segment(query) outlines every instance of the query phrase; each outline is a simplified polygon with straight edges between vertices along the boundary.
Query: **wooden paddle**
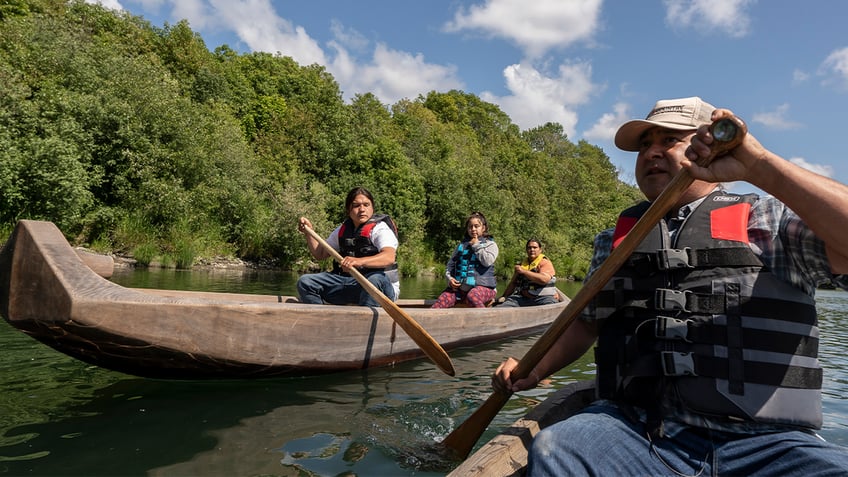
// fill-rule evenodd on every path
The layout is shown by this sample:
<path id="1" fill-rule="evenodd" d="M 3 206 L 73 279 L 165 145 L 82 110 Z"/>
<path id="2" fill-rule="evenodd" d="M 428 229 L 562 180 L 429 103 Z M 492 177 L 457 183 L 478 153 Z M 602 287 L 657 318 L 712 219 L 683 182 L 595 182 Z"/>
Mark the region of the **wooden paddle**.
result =
<path id="1" fill-rule="evenodd" d="M 384 294 L 355 268 L 350 268 L 348 271 L 367 292 L 370 296 L 374 298 L 391 317 L 437 366 L 440 370 L 451 376 L 455 376 L 455 370 L 448 354 L 415 320 Z M 302 227 L 308 234 L 319 242 L 322 247 L 331 254 L 336 261 L 341 263 L 343 259 L 339 252 L 329 245 L 325 240 L 309 227 Z"/>
<path id="2" fill-rule="evenodd" d="M 557 318 L 534 345 L 527 351 L 511 374 L 513 380 L 526 378 L 564 332 L 625 262 L 656 224 L 672 208 L 694 180 L 686 169 L 679 172 L 626 236 L 583 286 Z M 441 442 L 451 456 L 460 460 L 466 458 L 477 441 L 494 418 L 509 399 L 512 393 L 496 390 L 481 407 Z M 740 144 L 747 131 L 746 125 L 737 117 L 718 119 L 710 127 L 715 139 L 710 155 L 697 163 L 702 166 L 708 165 L 714 158 L 725 154 Z"/>

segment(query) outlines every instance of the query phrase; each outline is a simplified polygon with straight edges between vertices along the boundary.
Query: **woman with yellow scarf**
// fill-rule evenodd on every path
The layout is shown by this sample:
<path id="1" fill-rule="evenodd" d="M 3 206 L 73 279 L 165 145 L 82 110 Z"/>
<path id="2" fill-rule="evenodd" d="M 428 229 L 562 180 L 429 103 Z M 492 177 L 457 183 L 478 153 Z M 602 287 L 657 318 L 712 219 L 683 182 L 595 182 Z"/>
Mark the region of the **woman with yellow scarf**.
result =
<path id="1" fill-rule="evenodd" d="M 514 273 L 503 295 L 504 301 L 498 306 L 533 306 L 556 303 L 558 299 L 558 291 L 555 286 L 556 278 L 556 272 L 553 263 L 542 252 L 542 244 L 538 239 L 532 238 L 526 242 L 526 257 L 521 264 L 515 265 Z"/>

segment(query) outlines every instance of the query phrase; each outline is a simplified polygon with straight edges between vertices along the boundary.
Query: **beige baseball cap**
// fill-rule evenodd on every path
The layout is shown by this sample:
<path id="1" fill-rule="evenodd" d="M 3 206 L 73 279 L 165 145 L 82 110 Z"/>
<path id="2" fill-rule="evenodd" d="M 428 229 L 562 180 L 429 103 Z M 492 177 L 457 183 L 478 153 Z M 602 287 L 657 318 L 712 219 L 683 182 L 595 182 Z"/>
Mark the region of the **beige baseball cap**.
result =
<path id="1" fill-rule="evenodd" d="M 694 130 L 702 125 L 711 123 L 711 114 L 717 108 L 697 97 L 689 97 L 676 99 L 661 100 L 656 103 L 651 111 L 644 120 L 631 120 L 620 126 L 615 136 L 615 145 L 620 149 L 626 151 L 640 151 L 640 139 L 643 133 L 649 129 L 656 126 L 676 130 Z"/>

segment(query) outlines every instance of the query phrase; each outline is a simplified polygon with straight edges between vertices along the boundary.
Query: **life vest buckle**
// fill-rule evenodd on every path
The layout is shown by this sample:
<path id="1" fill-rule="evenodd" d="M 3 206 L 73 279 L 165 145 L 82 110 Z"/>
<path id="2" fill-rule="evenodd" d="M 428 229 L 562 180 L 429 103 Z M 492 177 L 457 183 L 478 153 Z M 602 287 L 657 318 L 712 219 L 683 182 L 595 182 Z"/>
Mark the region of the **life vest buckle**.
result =
<path id="1" fill-rule="evenodd" d="M 696 376 L 694 360 L 691 352 L 662 351 L 661 354 L 661 360 L 664 376 Z"/>
<path id="2" fill-rule="evenodd" d="M 657 250 L 657 268 L 660 270 L 671 270 L 683 268 L 694 268 L 690 263 L 690 254 L 691 248 L 687 247 L 682 249 L 661 249 Z"/>
<path id="3" fill-rule="evenodd" d="M 654 305 L 657 310 L 690 312 L 687 306 L 689 295 L 693 292 L 668 289 L 663 289 L 657 288 L 655 294 Z"/>
<path id="4" fill-rule="evenodd" d="M 681 340 L 687 342 L 691 342 L 688 338 L 689 324 L 691 320 L 684 320 L 676 318 L 663 316 L 658 316 L 655 323 L 655 337 L 660 339 L 677 340 Z"/>

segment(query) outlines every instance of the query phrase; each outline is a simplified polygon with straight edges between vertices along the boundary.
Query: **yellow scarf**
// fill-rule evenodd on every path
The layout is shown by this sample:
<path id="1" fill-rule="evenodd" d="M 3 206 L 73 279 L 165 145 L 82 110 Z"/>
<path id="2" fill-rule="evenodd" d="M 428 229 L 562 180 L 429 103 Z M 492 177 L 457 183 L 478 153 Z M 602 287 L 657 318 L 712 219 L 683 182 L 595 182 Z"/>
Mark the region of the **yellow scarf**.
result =
<path id="1" fill-rule="evenodd" d="M 526 270 L 531 270 L 537 267 L 545 257 L 545 255 L 540 253 L 539 255 L 532 263 L 528 263 L 527 258 L 524 258 L 520 266 Z"/>

